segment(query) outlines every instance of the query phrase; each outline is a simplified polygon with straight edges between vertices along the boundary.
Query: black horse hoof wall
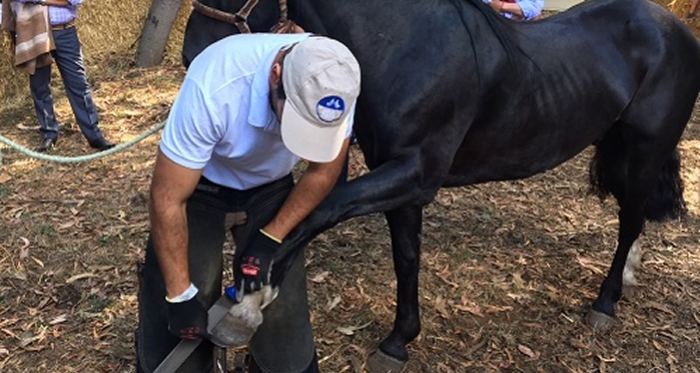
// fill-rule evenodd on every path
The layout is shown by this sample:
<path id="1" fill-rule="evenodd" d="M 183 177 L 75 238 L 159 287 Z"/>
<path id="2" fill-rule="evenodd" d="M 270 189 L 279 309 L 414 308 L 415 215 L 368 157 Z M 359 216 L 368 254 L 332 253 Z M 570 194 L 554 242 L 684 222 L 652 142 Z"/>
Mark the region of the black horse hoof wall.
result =
<path id="1" fill-rule="evenodd" d="M 587 316 L 587 323 L 593 328 L 598 330 L 605 329 L 612 326 L 615 322 L 614 318 L 601 312 L 596 311 L 594 310 L 590 310 Z"/>
<path id="2" fill-rule="evenodd" d="M 367 371 L 370 373 L 400 373 L 406 365 L 406 361 L 399 360 L 384 353 L 380 350 L 376 350 L 375 352 L 370 355 L 367 361 Z"/>

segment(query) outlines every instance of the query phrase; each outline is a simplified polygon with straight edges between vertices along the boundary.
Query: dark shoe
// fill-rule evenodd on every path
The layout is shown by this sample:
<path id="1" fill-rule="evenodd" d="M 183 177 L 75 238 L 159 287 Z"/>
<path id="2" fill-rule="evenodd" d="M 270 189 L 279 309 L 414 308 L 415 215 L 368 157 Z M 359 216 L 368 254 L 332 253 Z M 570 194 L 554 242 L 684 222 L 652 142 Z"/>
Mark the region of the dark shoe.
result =
<path id="1" fill-rule="evenodd" d="M 38 152 L 46 152 L 52 149 L 55 145 L 57 141 L 57 139 L 53 138 L 44 138 L 36 150 Z"/>
<path id="2" fill-rule="evenodd" d="M 110 142 L 109 142 L 103 138 L 98 138 L 100 139 L 94 140 L 89 142 L 90 147 L 98 150 L 99 151 L 104 151 L 112 148 L 116 145 Z"/>

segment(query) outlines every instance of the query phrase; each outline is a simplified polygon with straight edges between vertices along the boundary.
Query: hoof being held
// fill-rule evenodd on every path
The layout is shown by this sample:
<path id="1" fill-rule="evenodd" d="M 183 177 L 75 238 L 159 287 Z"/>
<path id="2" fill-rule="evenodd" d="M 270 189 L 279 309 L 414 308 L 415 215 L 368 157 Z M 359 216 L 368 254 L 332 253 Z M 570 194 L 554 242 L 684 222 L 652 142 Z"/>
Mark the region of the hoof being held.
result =
<path id="1" fill-rule="evenodd" d="M 592 328 L 597 329 L 604 329 L 612 326 L 615 322 L 614 318 L 601 312 L 596 311 L 594 310 L 590 310 L 586 318 L 587 322 Z"/>
<path id="2" fill-rule="evenodd" d="M 367 371 L 371 373 L 400 373 L 405 366 L 406 362 L 395 358 L 388 355 L 378 349 L 370 355 L 367 361 Z"/>

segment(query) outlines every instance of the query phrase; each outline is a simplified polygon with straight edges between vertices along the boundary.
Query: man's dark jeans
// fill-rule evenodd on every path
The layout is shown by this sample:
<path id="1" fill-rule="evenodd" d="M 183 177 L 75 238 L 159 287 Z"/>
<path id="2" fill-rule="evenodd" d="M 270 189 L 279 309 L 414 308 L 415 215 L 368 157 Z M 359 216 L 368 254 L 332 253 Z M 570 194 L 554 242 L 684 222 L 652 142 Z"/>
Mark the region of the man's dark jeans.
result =
<path id="1" fill-rule="evenodd" d="M 292 176 L 288 176 L 280 180 L 246 191 L 238 191 L 218 186 L 203 178 L 187 204 L 187 213 L 189 236 L 189 268 L 191 279 L 199 289 L 198 298 L 209 308 L 222 294 L 222 272 L 223 260 L 222 249 L 226 236 L 226 229 L 231 232 L 237 248 L 244 247 L 248 237 L 269 222 L 277 212 L 289 194 L 293 186 Z M 279 297 L 263 311 L 264 320 L 248 346 L 256 364 L 266 373 L 300 373 L 305 371 L 315 359 L 315 352 L 307 302 L 306 277 L 303 251 L 291 260 L 290 268 L 279 288 Z M 139 326 L 136 337 L 138 368 L 139 372 L 151 373 L 180 340 L 167 332 L 165 291 L 160 270 L 150 237 L 144 264 L 140 267 L 139 314 Z M 181 373 L 209 373 L 213 367 L 213 345 L 205 340 L 177 372 Z M 240 255 L 240 250 L 236 250 L 236 255 Z"/>

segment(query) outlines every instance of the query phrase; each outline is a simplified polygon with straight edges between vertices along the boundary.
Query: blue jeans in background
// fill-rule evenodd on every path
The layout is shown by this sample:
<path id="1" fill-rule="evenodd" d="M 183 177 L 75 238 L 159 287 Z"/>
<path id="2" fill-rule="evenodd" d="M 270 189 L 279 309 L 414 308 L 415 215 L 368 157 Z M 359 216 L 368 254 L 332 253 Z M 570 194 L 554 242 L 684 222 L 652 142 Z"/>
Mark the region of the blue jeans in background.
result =
<path id="1" fill-rule="evenodd" d="M 75 25 L 64 29 L 52 31 L 56 49 L 51 52 L 62 78 L 63 84 L 78 125 L 82 133 L 90 143 L 103 138 L 102 134 L 98 126 L 98 117 L 96 108 L 94 104 L 90 87 L 88 83 L 83 61 L 79 38 Z M 37 117 L 40 124 L 40 132 L 43 139 L 57 139 L 59 130 L 58 122 L 55 116 L 53 99 L 50 88 L 51 76 L 51 64 L 37 69 L 34 75 L 30 75 L 30 88 L 35 107 Z"/>

